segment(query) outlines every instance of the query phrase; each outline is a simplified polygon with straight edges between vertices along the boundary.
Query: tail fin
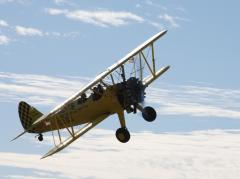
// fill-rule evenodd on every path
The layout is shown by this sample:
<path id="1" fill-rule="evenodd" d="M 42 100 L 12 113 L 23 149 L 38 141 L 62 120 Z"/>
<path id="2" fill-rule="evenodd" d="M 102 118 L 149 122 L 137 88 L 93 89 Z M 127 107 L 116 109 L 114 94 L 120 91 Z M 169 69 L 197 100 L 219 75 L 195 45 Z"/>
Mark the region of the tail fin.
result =
<path id="1" fill-rule="evenodd" d="M 36 109 L 25 102 L 24 103 L 23 101 L 19 103 L 18 110 L 20 120 L 22 125 L 25 130 L 29 129 L 34 122 L 40 117 L 43 115 L 43 114 Z M 28 132 L 32 132 L 34 131 L 30 131 Z"/>

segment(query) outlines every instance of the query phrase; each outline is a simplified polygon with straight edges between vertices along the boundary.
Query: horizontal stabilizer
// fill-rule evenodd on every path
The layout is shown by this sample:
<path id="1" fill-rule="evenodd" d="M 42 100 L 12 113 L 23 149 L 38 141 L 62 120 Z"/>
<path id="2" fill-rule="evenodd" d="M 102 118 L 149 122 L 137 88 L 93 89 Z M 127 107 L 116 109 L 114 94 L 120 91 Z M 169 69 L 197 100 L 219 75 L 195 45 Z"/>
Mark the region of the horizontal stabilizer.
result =
<path id="1" fill-rule="evenodd" d="M 27 131 L 25 131 L 23 132 L 17 136 L 13 139 L 12 138 L 11 142 L 15 140 L 25 134 Z"/>

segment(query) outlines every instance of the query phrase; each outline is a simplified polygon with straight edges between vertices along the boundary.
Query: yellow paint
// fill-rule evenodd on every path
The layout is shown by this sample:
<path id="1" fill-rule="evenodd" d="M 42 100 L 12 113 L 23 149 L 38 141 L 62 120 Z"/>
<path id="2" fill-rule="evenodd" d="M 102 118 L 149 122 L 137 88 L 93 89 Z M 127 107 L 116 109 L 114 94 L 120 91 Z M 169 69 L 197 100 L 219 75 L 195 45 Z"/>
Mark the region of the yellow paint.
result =
<path id="1" fill-rule="evenodd" d="M 65 108 L 59 112 L 48 118 L 44 121 L 49 121 L 51 124 L 51 126 L 45 126 L 47 125 L 43 122 L 38 125 L 34 128 L 34 132 L 37 133 L 41 133 L 64 128 L 78 125 L 94 121 L 95 120 L 100 116 L 108 114 L 107 115 L 107 117 L 113 114 L 119 114 L 120 117 L 121 115 L 121 124 L 125 126 L 124 116 L 124 110 L 120 104 L 117 98 L 116 91 L 117 93 L 116 85 L 111 85 L 113 86 L 110 86 L 105 89 L 103 94 L 100 99 L 96 100 L 97 101 L 92 100 L 91 96 L 82 104 L 78 104 L 77 100 L 72 102 Z"/>

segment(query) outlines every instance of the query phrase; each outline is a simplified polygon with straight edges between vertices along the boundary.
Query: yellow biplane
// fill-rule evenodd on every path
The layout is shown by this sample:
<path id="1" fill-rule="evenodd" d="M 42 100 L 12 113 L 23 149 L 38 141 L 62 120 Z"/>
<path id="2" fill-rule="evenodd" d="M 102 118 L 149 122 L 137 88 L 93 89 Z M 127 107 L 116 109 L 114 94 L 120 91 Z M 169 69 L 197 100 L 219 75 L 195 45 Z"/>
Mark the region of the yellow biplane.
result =
<path id="1" fill-rule="evenodd" d="M 156 79 L 170 68 L 169 66 L 164 67 L 156 71 L 155 54 L 154 48 L 155 42 L 168 31 L 165 30 L 158 33 L 143 43 L 119 61 L 97 76 L 92 82 L 87 85 L 76 94 L 68 99 L 62 104 L 53 109 L 52 111 L 47 114 L 43 114 L 36 109 L 25 102 L 20 102 L 18 109 L 20 120 L 25 131 L 12 140 L 14 140 L 26 133 L 33 133 L 37 134 L 38 140 L 43 141 L 43 133 L 52 132 L 53 140 L 55 146 L 41 158 L 45 158 L 59 152 L 102 121 L 111 115 L 117 114 L 120 122 L 121 127 L 116 132 L 116 137 L 120 142 L 124 143 L 128 142 L 130 138 L 130 134 L 126 126 L 124 112 L 131 113 L 135 113 L 139 110 L 146 121 L 150 122 L 156 119 L 156 112 L 151 106 L 144 107 L 142 104 L 145 97 L 145 89 Z M 64 130 L 69 134 L 69 138 L 63 138 L 60 133 Z M 85 124 L 82 128 L 76 129 L 80 125 Z"/>

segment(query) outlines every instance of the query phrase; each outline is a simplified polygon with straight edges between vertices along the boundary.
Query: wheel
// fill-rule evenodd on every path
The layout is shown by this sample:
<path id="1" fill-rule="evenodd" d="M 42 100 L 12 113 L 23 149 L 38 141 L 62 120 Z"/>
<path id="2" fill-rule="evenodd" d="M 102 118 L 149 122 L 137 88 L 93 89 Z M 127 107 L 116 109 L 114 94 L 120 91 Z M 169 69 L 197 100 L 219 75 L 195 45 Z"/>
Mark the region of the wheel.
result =
<path id="1" fill-rule="evenodd" d="M 149 122 L 151 122 L 155 120 L 157 115 L 155 109 L 149 106 L 148 106 L 144 108 L 142 112 L 142 115 L 145 120 Z"/>
<path id="2" fill-rule="evenodd" d="M 128 130 L 126 129 L 128 128 L 119 128 L 116 132 L 116 137 L 120 142 L 124 143 L 128 142 L 130 138 L 130 134 Z"/>
<path id="3" fill-rule="evenodd" d="M 39 134 L 38 139 L 39 141 L 43 141 L 43 135 L 41 134 Z"/>

